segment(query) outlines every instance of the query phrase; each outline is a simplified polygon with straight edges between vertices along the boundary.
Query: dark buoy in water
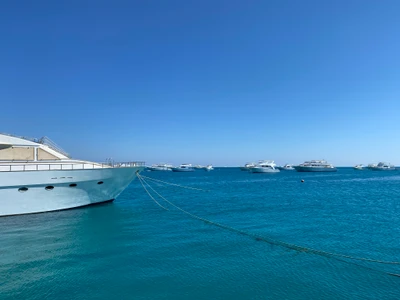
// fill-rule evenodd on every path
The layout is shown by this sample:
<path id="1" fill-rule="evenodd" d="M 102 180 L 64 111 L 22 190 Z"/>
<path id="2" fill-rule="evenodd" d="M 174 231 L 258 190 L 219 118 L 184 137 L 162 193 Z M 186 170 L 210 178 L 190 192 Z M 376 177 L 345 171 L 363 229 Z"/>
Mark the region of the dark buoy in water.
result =
<path id="1" fill-rule="evenodd" d="M 304 179 L 301 179 L 302 184 L 304 181 Z"/>

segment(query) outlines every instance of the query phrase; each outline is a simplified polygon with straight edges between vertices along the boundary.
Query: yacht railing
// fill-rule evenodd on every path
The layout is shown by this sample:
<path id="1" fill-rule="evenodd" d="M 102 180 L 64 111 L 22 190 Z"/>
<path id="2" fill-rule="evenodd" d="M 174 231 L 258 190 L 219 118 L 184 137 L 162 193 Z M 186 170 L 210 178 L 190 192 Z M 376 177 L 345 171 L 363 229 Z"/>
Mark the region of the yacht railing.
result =
<path id="1" fill-rule="evenodd" d="M 39 171 L 62 170 L 74 170 L 91 169 L 114 168 L 144 167 L 146 162 L 122 162 L 120 163 L 59 163 L 61 164 L 53 163 L 49 164 L 43 163 L 37 164 L 33 163 L 23 164 L 0 164 L 0 172 L 30 171 Z"/>
<path id="2" fill-rule="evenodd" d="M 39 140 L 37 142 L 41 144 L 45 145 L 58 152 L 64 155 L 69 158 L 70 158 L 70 155 L 63 149 L 53 141 L 49 138 L 46 135 Z"/>

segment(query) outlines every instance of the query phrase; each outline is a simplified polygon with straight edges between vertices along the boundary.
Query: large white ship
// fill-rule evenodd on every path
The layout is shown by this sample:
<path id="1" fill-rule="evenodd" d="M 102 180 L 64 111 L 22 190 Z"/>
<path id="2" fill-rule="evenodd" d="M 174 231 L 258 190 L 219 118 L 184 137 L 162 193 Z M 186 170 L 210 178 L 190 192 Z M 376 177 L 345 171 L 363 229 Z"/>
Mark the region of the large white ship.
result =
<path id="1" fill-rule="evenodd" d="M 102 202 L 112 201 L 121 193 L 144 167 L 144 162 L 114 163 L 110 161 L 104 164 L 87 161 L 71 159 L 67 153 L 46 137 L 39 140 L 13 136 L 5 134 L 0 134 L 0 216 L 45 212 L 79 207 Z"/>
<path id="2" fill-rule="evenodd" d="M 299 172 L 336 172 L 337 170 L 338 169 L 331 164 L 324 160 L 310 160 L 312 161 L 307 161 L 297 166 L 294 166 L 295 170 Z"/>

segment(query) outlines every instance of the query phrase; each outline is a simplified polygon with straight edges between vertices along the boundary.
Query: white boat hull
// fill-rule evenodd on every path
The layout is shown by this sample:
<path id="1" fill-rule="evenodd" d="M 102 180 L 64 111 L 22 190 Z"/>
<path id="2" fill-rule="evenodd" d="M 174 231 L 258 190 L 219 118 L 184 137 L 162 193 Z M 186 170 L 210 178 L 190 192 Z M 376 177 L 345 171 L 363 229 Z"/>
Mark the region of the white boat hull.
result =
<path id="1" fill-rule="evenodd" d="M 191 172 L 195 171 L 195 168 L 190 165 L 192 164 L 183 164 L 177 167 L 173 167 L 170 169 L 174 172 Z"/>
<path id="2" fill-rule="evenodd" d="M 259 167 L 253 167 L 248 170 L 252 173 L 277 173 L 281 171 L 279 169 L 275 169 Z"/>
<path id="3" fill-rule="evenodd" d="M 280 166 L 276 167 L 276 168 L 282 171 L 294 171 L 295 169 L 294 167 L 288 166 Z"/>
<path id="4" fill-rule="evenodd" d="M 336 172 L 337 170 L 337 168 L 335 167 L 318 167 L 300 166 L 296 166 L 294 167 L 297 172 Z"/>
<path id="5" fill-rule="evenodd" d="M 175 172 L 192 172 L 196 170 L 193 168 L 192 169 L 186 168 L 172 168 L 172 171 Z"/>
<path id="6" fill-rule="evenodd" d="M 139 166 L 138 167 L 106 168 L 87 170 L 61 170 L 39 171 L 24 171 L 0 172 L 0 180 L 1 184 L 0 193 L 0 216 L 5 216 L 44 212 L 74 208 L 113 200 L 122 192 L 143 168 Z"/>
<path id="7" fill-rule="evenodd" d="M 171 168 L 165 167 L 147 167 L 147 170 L 152 171 L 172 171 Z"/>
<path id="8" fill-rule="evenodd" d="M 385 168 L 377 167 L 368 167 L 369 170 L 376 171 L 394 171 L 397 169 L 394 167 L 389 167 L 391 168 L 387 167 Z"/>

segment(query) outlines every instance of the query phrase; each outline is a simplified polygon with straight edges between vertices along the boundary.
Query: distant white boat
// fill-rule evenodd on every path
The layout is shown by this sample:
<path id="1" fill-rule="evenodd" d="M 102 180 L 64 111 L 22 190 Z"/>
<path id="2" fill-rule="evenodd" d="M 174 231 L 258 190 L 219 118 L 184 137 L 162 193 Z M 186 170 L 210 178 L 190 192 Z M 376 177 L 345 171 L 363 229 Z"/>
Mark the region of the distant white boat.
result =
<path id="1" fill-rule="evenodd" d="M 147 170 L 152 171 L 172 171 L 172 168 L 173 166 L 169 164 L 165 164 L 161 163 L 162 164 L 153 164 L 152 166 L 146 167 Z"/>
<path id="2" fill-rule="evenodd" d="M 181 164 L 181 165 L 177 167 L 173 167 L 172 170 L 174 172 L 192 172 L 196 170 L 191 166 L 193 165 L 189 164 L 184 163 L 186 164 Z"/>
<path id="3" fill-rule="evenodd" d="M 364 170 L 364 166 L 361 164 L 359 164 L 355 166 L 354 165 L 353 169 L 358 170 Z"/>
<path id="4" fill-rule="evenodd" d="M 333 165 L 324 160 L 311 160 L 303 163 L 297 166 L 294 166 L 295 170 L 299 172 L 335 172 L 338 170 Z"/>
<path id="5" fill-rule="evenodd" d="M 249 171 L 252 173 L 275 173 L 280 172 L 280 170 L 274 167 L 277 165 L 271 160 L 264 160 L 266 161 L 261 161 L 256 165 L 253 167 L 249 168 Z"/>
<path id="6" fill-rule="evenodd" d="M 243 171 L 249 171 L 249 169 L 255 166 L 256 166 L 256 164 L 252 162 L 251 163 L 247 163 L 243 166 L 239 168 Z"/>
<path id="7" fill-rule="evenodd" d="M 376 171 L 391 171 L 396 170 L 395 166 L 388 163 L 382 162 L 377 163 L 379 164 L 369 164 L 367 167 L 368 169 Z"/>
<path id="8" fill-rule="evenodd" d="M 208 165 L 201 168 L 204 169 L 206 171 L 210 171 L 214 169 L 212 165 Z"/>
<path id="9" fill-rule="evenodd" d="M 195 165 L 194 168 L 197 169 L 202 169 L 205 167 L 201 165 Z"/>
<path id="10" fill-rule="evenodd" d="M 295 169 L 292 165 L 288 164 L 283 165 L 285 166 L 280 166 L 276 167 L 277 169 L 282 170 L 290 171 L 291 170 L 295 170 Z"/>

